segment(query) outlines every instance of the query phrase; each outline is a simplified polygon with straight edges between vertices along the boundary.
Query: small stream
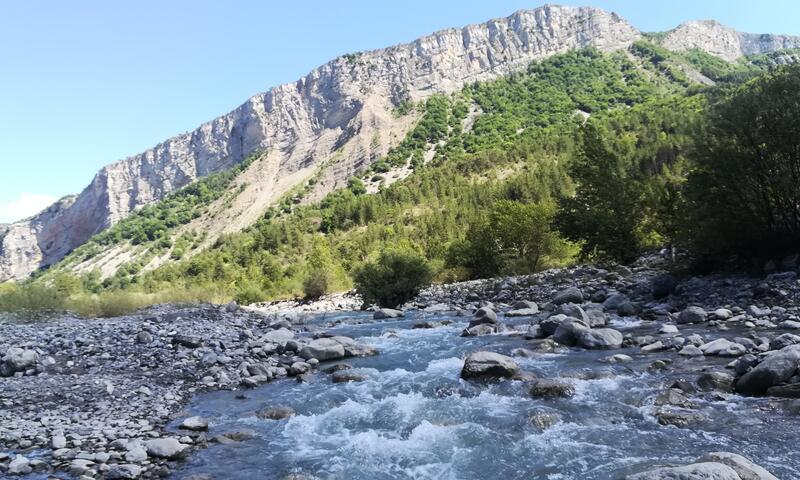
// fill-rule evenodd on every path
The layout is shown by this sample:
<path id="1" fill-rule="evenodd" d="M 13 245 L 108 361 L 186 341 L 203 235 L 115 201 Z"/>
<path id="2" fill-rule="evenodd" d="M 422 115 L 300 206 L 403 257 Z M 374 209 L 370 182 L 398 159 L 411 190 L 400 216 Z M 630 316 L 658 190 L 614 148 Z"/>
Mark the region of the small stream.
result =
<path id="1" fill-rule="evenodd" d="M 379 356 L 345 360 L 367 381 L 333 384 L 327 374 L 318 373 L 307 384 L 288 379 L 243 392 L 220 391 L 197 396 L 186 409 L 185 415 L 201 415 L 211 420 L 210 436 L 230 432 L 248 432 L 254 437 L 228 446 L 215 444 L 195 453 L 173 473 L 175 479 L 203 473 L 214 479 L 280 479 L 293 473 L 321 479 L 531 479 L 569 480 L 612 479 L 667 463 L 685 464 L 712 450 L 741 453 L 782 479 L 800 479 L 800 451 L 797 447 L 800 417 L 787 415 L 770 400 L 708 394 L 694 398 L 706 420 L 688 429 L 660 426 L 652 414 L 654 398 L 677 378 L 694 379 L 701 367 L 725 363 L 731 359 L 683 359 L 672 353 L 639 355 L 637 348 L 608 351 L 573 350 L 562 354 L 543 354 L 533 358 L 515 358 L 522 368 L 544 378 L 573 378 L 577 393 L 572 398 L 536 399 L 529 397 L 525 383 L 516 380 L 480 385 L 459 379 L 464 355 L 480 348 L 507 354 L 516 348 L 529 346 L 521 336 L 506 334 L 466 338 L 458 336 L 468 321 L 463 317 L 414 313 L 399 321 L 373 321 L 369 315 L 361 312 L 337 316 L 351 320 L 328 330 L 378 347 Z M 267 406 L 291 406 L 298 414 L 279 421 L 258 419 L 254 412 Z M 659 325 L 618 319 L 611 325 L 624 333 L 653 334 Z M 634 362 L 613 365 L 599 361 L 613 353 L 625 353 L 634 357 Z M 411 329 L 419 320 L 450 320 L 453 324 L 433 329 Z M 553 426 L 543 429 L 530 420 L 536 415 L 551 415 L 559 420 Z M 646 369 L 656 359 L 672 359 L 674 363 L 667 373 Z M 319 316 L 313 321 L 324 325 L 338 317 Z M 518 319 L 522 331 L 528 320 Z"/>

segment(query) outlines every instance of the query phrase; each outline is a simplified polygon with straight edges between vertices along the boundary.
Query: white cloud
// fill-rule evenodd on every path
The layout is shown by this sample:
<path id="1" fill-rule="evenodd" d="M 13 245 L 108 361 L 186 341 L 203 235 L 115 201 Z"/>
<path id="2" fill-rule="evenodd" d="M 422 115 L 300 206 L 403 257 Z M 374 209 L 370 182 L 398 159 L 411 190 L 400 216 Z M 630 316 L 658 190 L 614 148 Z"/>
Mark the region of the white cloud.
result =
<path id="1" fill-rule="evenodd" d="M 0 204 L 0 223 L 8 223 L 29 217 L 37 213 L 53 203 L 57 200 L 57 198 L 46 194 L 23 193 L 16 199 L 4 204 Z"/>

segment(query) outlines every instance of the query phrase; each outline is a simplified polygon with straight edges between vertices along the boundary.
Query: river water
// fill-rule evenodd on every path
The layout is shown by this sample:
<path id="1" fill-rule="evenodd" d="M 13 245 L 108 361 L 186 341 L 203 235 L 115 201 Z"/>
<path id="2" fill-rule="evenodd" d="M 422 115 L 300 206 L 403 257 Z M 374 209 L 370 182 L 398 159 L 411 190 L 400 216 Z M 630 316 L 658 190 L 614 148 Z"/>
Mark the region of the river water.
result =
<path id="1" fill-rule="evenodd" d="M 530 346 L 521 336 L 508 334 L 464 338 L 459 335 L 467 322 L 465 317 L 411 315 L 400 321 L 373 321 L 366 313 L 319 316 L 313 321 L 319 324 L 348 320 L 328 331 L 354 337 L 379 349 L 379 356 L 346 360 L 367 381 L 333 384 L 327 374 L 317 373 L 310 382 L 280 381 L 242 392 L 221 391 L 200 395 L 186 408 L 186 415 L 201 415 L 211 420 L 210 436 L 230 432 L 249 432 L 252 438 L 233 444 L 211 446 L 195 453 L 175 471 L 174 479 L 202 473 L 213 479 L 281 479 L 292 473 L 323 479 L 612 479 L 668 463 L 684 464 L 711 450 L 741 453 L 782 479 L 800 479 L 800 451 L 797 447 L 800 417 L 787 414 L 771 400 L 707 395 L 693 398 L 706 419 L 688 430 L 659 425 L 652 413 L 655 397 L 677 378 L 693 379 L 698 370 L 712 363 L 723 365 L 726 360 L 682 359 L 669 353 L 638 355 L 638 349 L 623 349 L 610 352 L 573 349 L 565 353 L 515 359 L 523 369 L 545 378 L 569 377 L 576 384 L 576 396 L 549 400 L 531 398 L 523 381 L 507 381 L 491 384 L 474 384 L 458 378 L 466 353 L 482 349 L 508 354 L 515 348 Z M 254 412 L 268 406 L 291 406 L 298 414 L 282 421 L 258 419 Z M 611 325 L 625 333 L 654 334 L 659 325 L 618 319 Z M 612 365 L 599 360 L 613 353 L 625 353 L 635 357 L 633 362 Z M 451 325 L 430 329 L 412 329 L 413 324 L 422 320 L 452 320 Z M 530 419 L 544 414 L 559 419 L 552 427 L 543 429 Z M 667 373 L 646 368 L 657 359 L 674 360 Z M 528 320 L 519 319 L 521 331 Z"/>

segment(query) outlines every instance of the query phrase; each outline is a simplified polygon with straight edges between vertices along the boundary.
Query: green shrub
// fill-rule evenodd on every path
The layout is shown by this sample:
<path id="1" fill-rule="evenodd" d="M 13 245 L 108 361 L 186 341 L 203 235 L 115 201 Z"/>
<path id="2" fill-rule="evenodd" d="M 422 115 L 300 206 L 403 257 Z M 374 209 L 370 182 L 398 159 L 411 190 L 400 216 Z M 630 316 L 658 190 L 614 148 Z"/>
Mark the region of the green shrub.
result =
<path id="1" fill-rule="evenodd" d="M 396 307 L 408 301 L 418 294 L 421 289 L 430 284 L 432 277 L 432 271 L 425 257 L 410 248 L 386 249 L 382 250 L 377 260 L 368 262 L 361 266 L 355 274 L 355 284 L 358 292 L 364 300 L 365 304 L 375 304 L 385 307 Z"/>
<path id="2" fill-rule="evenodd" d="M 754 256 L 773 258 L 784 253 L 796 252 L 800 241 L 800 130 L 800 65 L 777 70 L 739 87 L 712 107 L 705 127 L 697 132 L 693 158 L 695 166 L 688 179 L 687 192 L 690 204 L 687 213 L 686 230 L 696 257 L 717 260 L 733 255 L 743 259 Z"/>

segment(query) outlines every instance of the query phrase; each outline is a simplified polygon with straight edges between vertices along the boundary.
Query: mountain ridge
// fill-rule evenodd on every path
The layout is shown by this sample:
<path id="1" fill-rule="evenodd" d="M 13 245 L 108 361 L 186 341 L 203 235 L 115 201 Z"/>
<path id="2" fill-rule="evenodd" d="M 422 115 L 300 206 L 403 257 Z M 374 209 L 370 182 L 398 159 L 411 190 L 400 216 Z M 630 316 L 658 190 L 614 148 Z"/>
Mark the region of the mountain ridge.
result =
<path id="1" fill-rule="evenodd" d="M 316 172 L 321 176 L 310 195 L 318 197 L 342 185 L 353 173 L 388 152 L 412 127 L 415 117 L 388 114 L 405 101 L 419 101 L 435 93 L 449 93 L 470 82 L 493 79 L 526 67 L 531 61 L 576 48 L 591 46 L 606 51 L 621 49 L 642 37 L 642 33 L 616 14 L 588 7 L 564 7 L 548 5 L 532 10 L 520 10 L 506 17 L 464 27 L 445 29 L 404 44 L 337 57 L 294 82 L 281 85 L 255 95 L 235 109 L 190 131 L 162 142 L 151 149 L 104 167 L 80 195 L 63 199 L 29 219 L 8 225 L 5 233 L 0 235 L 0 281 L 24 278 L 42 266 L 53 264 L 93 235 L 129 215 L 132 211 L 208 174 L 229 169 L 255 150 L 265 150 L 264 163 L 270 170 L 259 172 L 257 183 L 243 186 L 248 202 L 229 214 L 243 225 L 256 220 L 281 195 Z M 687 22 L 668 33 L 663 41 L 675 50 L 690 48 L 709 36 L 707 24 Z M 737 46 L 726 37 L 721 44 L 708 44 L 718 55 L 730 55 L 734 48 L 761 48 L 740 40 Z M 798 37 L 767 36 L 764 48 L 787 44 L 800 46 Z M 286 177 L 297 181 L 286 185 Z"/>

